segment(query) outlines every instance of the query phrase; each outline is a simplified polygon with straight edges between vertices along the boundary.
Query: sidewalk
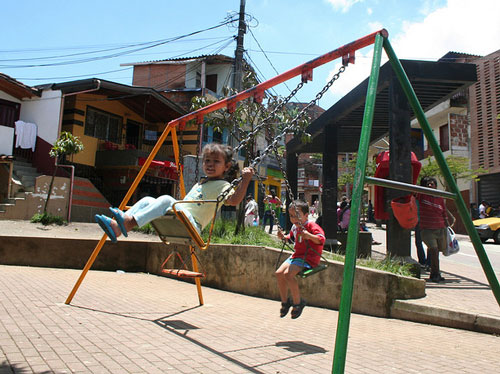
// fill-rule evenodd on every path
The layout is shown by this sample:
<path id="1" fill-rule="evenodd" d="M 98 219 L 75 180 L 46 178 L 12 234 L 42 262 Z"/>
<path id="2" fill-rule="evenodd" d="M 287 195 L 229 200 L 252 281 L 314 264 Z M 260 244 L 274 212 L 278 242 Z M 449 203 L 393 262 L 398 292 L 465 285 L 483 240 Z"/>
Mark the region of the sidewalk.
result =
<path id="1" fill-rule="evenodd" d="M 475 261 L 476 266 L 461 264 L 454 261 L 453 256 L 447 257 L 440 255 L 441 272 L 447 281 L 439 284 L 428 282 L 426 286 L 426 297 L 421 299 L 405 300 L 398 301 L 394 307 L 394 317 L 420 322 L 431 323 L 480 331 L 489 330 L 500 331 L 500 308 L 492 292 L 485 275 L 476 258 L 471 259 Z M 379 241 L 381 245 L 372 246 L 372 252 L 382 256 L 386 255 L 386 230 L 369 223 L 369 229 L 372 233 L 374 240 Z M 468 235 L 456 235 L 462 246 L 468 245 L 472 247 Z M 412 257 L 416 259 L 416 250 L 412 236 Z M 423 272 L 421 277 L 426 280 L 429 276 L 429 272 Z M 496 270 L 497 278 L 500 278 L 500 271 Z"/>
<path id="2" fill-rule="evenodd" d="M 331 373 L 338 312 L 326 309 L 307 307 L 300 319 L 279 318 L 279 302 L 251 297 L 204 287 L 205 306 L 198 307 L 195 287 L 189 283 L 146 274 L 90 271 L 71 304 L 65 306 L 64 301 L 80 274 L 79 270 L 6 266 L 0 265 L 0 373 L 166 373 Z M 393 319 L 378 318 L 354 314 L 351 318 L 346 373 L 491 373 L 498 370 L 499 336 Z M 474 271 L 443 263 L 444 274 L 449 280 L 454 273 L 458 282 L 430 287 L 426 298 L 409 301 L 418 306 L 427 306 L 432 309 L 461 307 L 465 313 L 471 311 L 499 316 L 497 305 L 490 290 L 478 284 L 482 282 Z M 21 221 L 0 221 L 0 235 L 28 235 L 44 237 L 82 237 L 99 239 L 101 235 L 94 224 L 72 224 L 66 227 L 46 227 Z M 385 231 L 372 229 L 376 241 L 385 242 Z M 373 248 L 380 252 L 386 251 L 382 245 Z M 153 236 L 144 236 L 145 240 L 159 240 Z M 469 301 L 462 301 L 465 290 Z M 132 233 L 132 239 L 141 234 Z"/>

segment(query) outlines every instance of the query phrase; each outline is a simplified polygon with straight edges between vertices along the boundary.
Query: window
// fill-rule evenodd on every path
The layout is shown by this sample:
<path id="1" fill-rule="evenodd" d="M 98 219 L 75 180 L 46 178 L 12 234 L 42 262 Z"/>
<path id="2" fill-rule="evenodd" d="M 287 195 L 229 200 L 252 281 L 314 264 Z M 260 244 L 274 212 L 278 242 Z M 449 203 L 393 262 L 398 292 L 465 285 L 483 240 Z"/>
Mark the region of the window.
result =
<path id="1" fill-rule="evenodd" d="M 217 93 L 217 74 L 208 74 L 210 75 L 206 75 L 206 88 L 210 90 L 215 93 Z"/>
<path id="2" fill-rule="evenodd" d="M 196 72 L 196 75 L 195 88 L 200 88 L 201 86 L 201 74 L 200 72 Z"/>
<path id="3" fill-rule="evenodd" d="M 215 142 L 219 143 L 223 143 L 223 129 L 217 130 L 213 128 L 215 127 L 204 125 L 203 130 L 203 142 L 208 143 Z"/>
<path id="4" fill-rule="evenodd" d="M 103 111 L 91 107 L 87 107 L 84 133 L 85 135 L 116 143 L 121 143 L 122 117 Z"/>
<path id="5" fill-rule="evenodd" d="M 223 143 L 223 133 L 222 129 L 216 130 L 217 129 L 213 129 L 213 142 L 219 143 Z"/>
<path id="6" fill-rule="evenodd" d="M 449 127 L 448 124 L 446 124 L 439 127 L 439 139 L 441 151 L 444 152 L 449 150 L 449 130 L 448 132 Z"/>

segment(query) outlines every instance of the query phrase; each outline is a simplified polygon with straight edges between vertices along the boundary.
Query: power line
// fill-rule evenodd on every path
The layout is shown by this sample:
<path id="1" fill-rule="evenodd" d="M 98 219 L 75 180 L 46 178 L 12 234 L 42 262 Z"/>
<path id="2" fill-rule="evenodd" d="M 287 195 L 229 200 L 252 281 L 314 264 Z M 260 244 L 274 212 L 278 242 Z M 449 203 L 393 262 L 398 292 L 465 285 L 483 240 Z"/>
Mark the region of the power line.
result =
<path id="1" fill-rule="evenodd" d="M 279 75 L 279 73 L 263 49 L 250 28 L 248 28 L 249 31 L 255 41 L 260 49 L 271 66 L 274 70 L 277 75 Z M 285 81 L 284 84 L 289 91 L 291 92 L 292 91 L 287 85 Z"/>
<path id="2" fill-rule="evenodd" d="M 310 53 L 294 52 L 274 51 L 265 51 L 261 49 L 257 50 L 258 49 L 248 49 L 249 51 L 265 53 L 272 54 L 277 54 L 292 55 L 296 55 L 315 56 L 319 56 L 322 54 L 320 53 Z"/>
<path id="3" fill-rule="evenodd" d="M 60 79 L 77 78 L 91 76 L 107 74 L 117 72 L 128 70 L 132 69 L 132 67 L 127 67 L 129 68 L 125 68 L 113 70 L 102 72 L 86 74 L 58 77 L 54 77 L 36 78 L 16 77 L 17 81 L 22 79 L 27 80 L 53 80 Z"/>
<path id="4" fill-rule="evenodd" d="M 43 80 L 53 80 L 73 78 L 88 77 L 94 77 L 101 74 L 106 74 L 110 73 L 123 71 L 128 70 L 133 68 L 131 66 L 126 68 L 113 70 L 102 72 L 84 74 L 61 77 L 56 77 L 34 78 L 28 78 L 16 77 L 16 79 L 21 80 L 21 79 L 38 81 Z M 195 51 L 215 45 L 223 42 L 227 42 L 209 54 L 216 54 L 226 48 L 233 40 L 233 36 L 227 37 L 220 41 L 189 51 L 183 54 L 189 54 Z M 168 82 L 176 79 L 181 76 L 176 76 L 178 77 L 171 78 Z M 161 75 L 161 73 L 152 77 L 153 79 Z M 167 85 L 167 82 L 163 83 Z M 158 86 L 151 88 L 157 88 Z"/>
<path id="5" fill-rule="evenodd" d="M 158 41 L 151 41 L 147 42 L 120 43 L 112 43 L 91 45 L 71 46 L 40 48 L 21 49 L 5 50 L 0 50 L 0 53 L 17 53 L 36 52 L 55 51 L 74 50 L 78 50 L 100 48 L 110 48 L 114 47 L 117 49 L 136 45 L 152 43 Z M 178 42 L 181 43 L 188 43 L 209 40 L 222 39 L 227 37 L 211 37 L 209 38 L 194 38 L 187 40 L 183 40 L 181 39 L 173 41 L 172 43 Z"/>
<path id="6" fill-rule="evenodd" d="M 179 36 L 162 40 L 143 43 L 141 47 L 130 50 L 106 55 L 102 56 L 93 57 L 77 60 L 64 61 L 55 63 L 36 64 L 22 65 L 0 65 L 0 68 L 23 68 L 40 67 L 57 66 L 74 64 L 90 62 L 117 57 L 133 53 L 139 51 L 156 47 L 162 45 L 184 38 L 203 32 L 215 29 L 224 26 L 234 21 L 231 19 L 226 19 L 226 20 L 214 26 Z M 130 46 L 126 48 L 130 48 L 134 46 Z"/>
<path id="7" fill-rule="evenodd" d="M 261 75 L 262 79 L 261 81 L 263 82 L 268 80 L 267 78 L 258 67 L 247 52 L 246 50 L 245 53 L 245 54 L 250 61 L 253 65 L 259 74 Z M 274 94 L 276 96 L 280 96 L 280 95 L 276 90 L 274 86 L 269 88 Z"/>

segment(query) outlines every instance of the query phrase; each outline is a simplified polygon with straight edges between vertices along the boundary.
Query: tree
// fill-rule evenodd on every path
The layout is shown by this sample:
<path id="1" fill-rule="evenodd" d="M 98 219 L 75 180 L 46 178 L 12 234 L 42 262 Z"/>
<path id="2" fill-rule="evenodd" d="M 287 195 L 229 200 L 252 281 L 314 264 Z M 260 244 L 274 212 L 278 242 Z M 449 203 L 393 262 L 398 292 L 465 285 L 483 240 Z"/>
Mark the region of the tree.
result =
<path id="1" fill-rule="evenodd" d="M 63 160 L 65 156 L 68 156 L 76 154 L 83 150 L 84 148 L 83 144 L 78 137 L 73 136 L 70 132 L 62 132 L 58 138 L 49 152 L 49 156 L 56 159 L 56 166 L 53 173 L 50 184 L 46 201 L 44 207 L 43 214 L 46 215 L 48 203 L 50 199 L 52 189 L 54 181 L 58 168 L 59 163 Z"/>
<path id="2" fill-rule="evenodd" d="M 248 166 L 252 160 L 258 156 L 258 150 L 265 146 L 264 138 L 268 144 L 292 121 L 299 112 L 298 108 L 283 105 L 283 97 L 266 95 L 263 100 L 263 104 L 259 104 L 252 99 L 247 99 L 239 102 L 232 113 L 224 109 L 219 110 L 206 115 L 204 125 L 213 127 L 214 131 L 222 132 L 224 128 L 228 129 L 239 144 L 245 141 L 246 145 L 243 149 L 245 156 L 244 166 Z M 217 100 L 206 97 L 193 97 L 191 111 L 197 110 L 211 104 Z M 248 68 L 243 77 L 243 89 L 247 89 L 258 84 L 255 73 Z M 310 123 L 308 115 L 304 115 L 297 122 L 297 127 L 301 129 L 295 133 L 306 141 L 308 137 L 302 130 Z M 236 228 L 236 234 L 243 229 L 243 201 L 240 206 Z M 236 93 L 227 87 L 224 91 L 224 99 Z M 261 132 L 254 133 L 260 125 L 264 119 L 268 119 Z M 283 153 L 283 147 L 279 147 L 277 157 L 281 157 Z"/>
<path id="3" fill-rule="evenodd" d="M 469 158 L 452 155 L 446 156 L 446 162 L 451 173 L 456 182 L 459 179 L 477 181 L 479 175 L 487 173 L 489 171 L 481 167 L 474 170 L 469 167 Z M 448 187 L 443 175 L 435 159 L 429 156 L 425 165 L 423 165 L 420 173 L 420 177 L 433 177 L 439 180 L 439 181 L 447 190 Z"/>
<path id="4" fill-rule="evenodd" d="M 356 168 L 357 158 L 357 153 L 354 153 L 352 159 L 346 161 L 342 161 L 339 166 L 339 170 L 345 170 L 341 173 L 339 173 L 338 178 L 337 184 L 339 192 L 345 190 L 345 186 L 352 186 L 354 181 L 354 176 Z M 365 176 L 374 176 L 376 168 L 376 165 L 373 159 L 368 159 L 366 166 Z"/>

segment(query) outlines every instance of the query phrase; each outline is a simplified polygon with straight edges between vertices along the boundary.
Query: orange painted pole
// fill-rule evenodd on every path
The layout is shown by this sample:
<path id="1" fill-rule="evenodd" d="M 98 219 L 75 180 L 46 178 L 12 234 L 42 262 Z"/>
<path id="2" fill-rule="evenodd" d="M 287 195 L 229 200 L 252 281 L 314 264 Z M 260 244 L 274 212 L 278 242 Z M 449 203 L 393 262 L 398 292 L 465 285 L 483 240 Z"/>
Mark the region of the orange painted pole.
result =
<path id="1" fill-rule="evenodd" d="M 193 267 L 193 271 L 198 273 L 199 271 L 197 260 L 197 258 L 195 254 L 195 250 L 194 246 L 190 246 L 190 250 L 192 263 Z M 199 277 L 195 277 L 195 282 L 197 289 L 200 306 L 204 304 L 203 296 L 202 294 L 201 281 Z"/>
<path id="2" fill-rule="evenodd" d="M 171 121 L 168 125 L 178 125 L 193 119 L 197 119 L 204 115 L 223 108 L 230 108 L 235 106 L 237 102 L 241 101 L 250 97 L 259 97 L 264 91 L 301 74 L 303 81 L 312 80 L 312 70 L 317 67 L 341 57 L 350 55 L 357 50 L 369 46 L 375 42 L 375 37 L 379 34 L 387 38 L 388 32 L 384 29 L 382 29 L 325 54 L 274 77 L 253 87 L 225 99 L 221 100 L 195 111 Z"/>
<path id="3" fill-rule="evenodd" d="M 155 156 L 169 133 L 171 132 L 172 126 L 166 126 L 166 127 L 144 164 L 137 175 L 124 198 L 119 206 L 119 209 L 123 210 L 133 194 Z M 92 253 L 73 288 L 66 300 L 64 304 L 70 304 L 79 287 L 101 250 L 106 240 L 107 236 L 105 233 Z"/>
<path id="4" fill-rule="evenodd" d="M 225 107 L 231 110 L 235 107 L 237 102 L 241 101 L 250 97 L 258 98 L 263 96 L 264 91 L 301 74 L 303 82 L 312 80 L 312 70 L 324 64 L 344 56 L 349 58 L 357 50 L 369 46 L 375 42 L 375 37 L 379 34 L 387 39 L 389 33 L 384 29 L 375 32 L 318 57 L 242 92 L 175 119 L 169 122 L 151 152 L 118 208 L 123 210 L 133 193 L 137 187 L 149 166 L 163 144 L 168 134 L 176 127 L 184 124 L 191 119 L 196 119 L 198 123 L 204 115 Z M 69 304 L 88 271 L 92 265 L 106 239 L 105 234 L 94 250 L 76 284 L 67 299 L 65 303 Z M 178 152 L 177 137 L 175 132 L 173 132 L 174 155 L 178 166 L 179 155 Z M 185 194 L 182 171 L 182 169 L 179 174 L 179 180 L 182 198 Z M 174 152 L 177 145 L 177 153 Z"/>

